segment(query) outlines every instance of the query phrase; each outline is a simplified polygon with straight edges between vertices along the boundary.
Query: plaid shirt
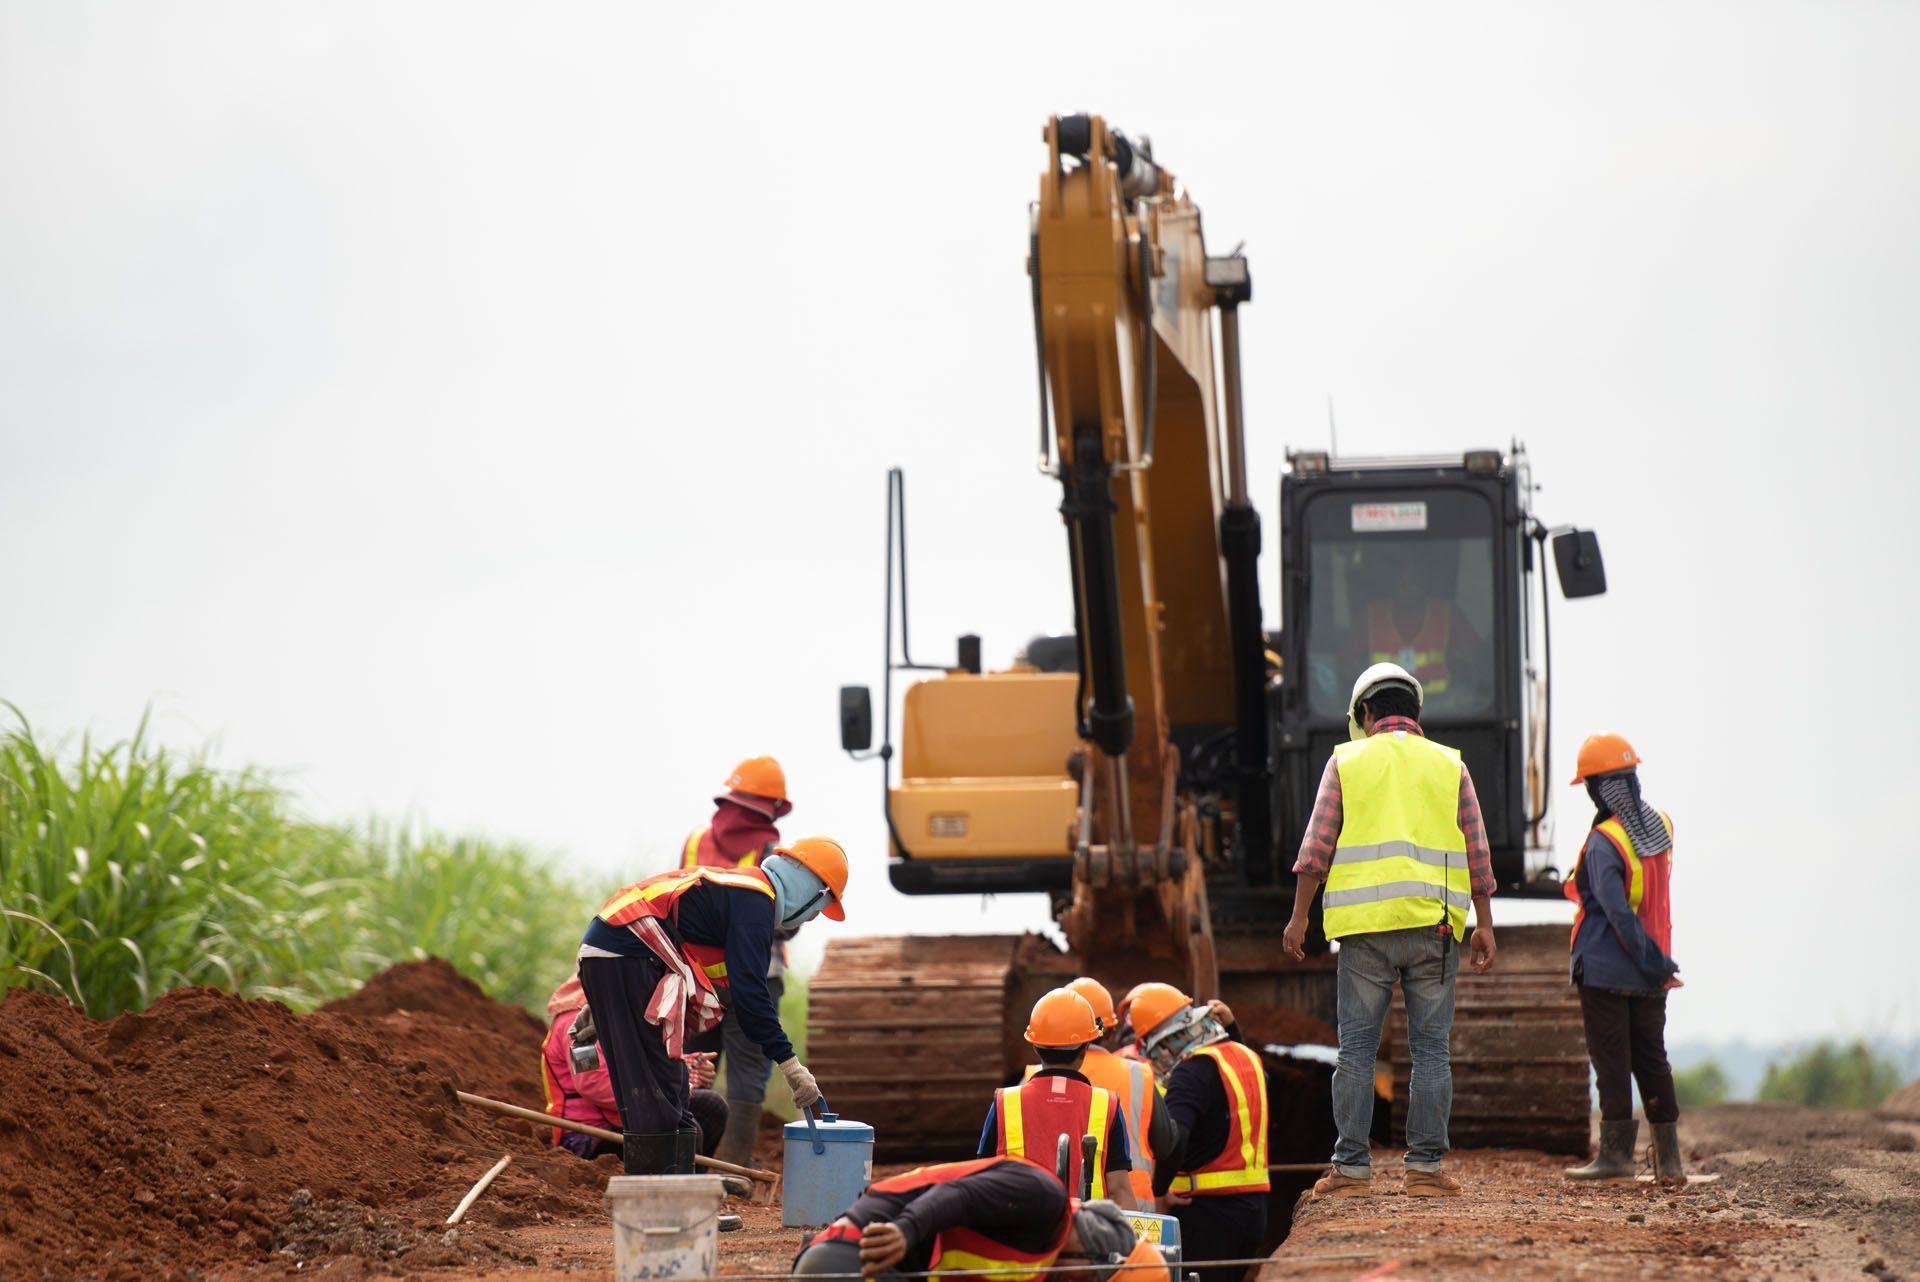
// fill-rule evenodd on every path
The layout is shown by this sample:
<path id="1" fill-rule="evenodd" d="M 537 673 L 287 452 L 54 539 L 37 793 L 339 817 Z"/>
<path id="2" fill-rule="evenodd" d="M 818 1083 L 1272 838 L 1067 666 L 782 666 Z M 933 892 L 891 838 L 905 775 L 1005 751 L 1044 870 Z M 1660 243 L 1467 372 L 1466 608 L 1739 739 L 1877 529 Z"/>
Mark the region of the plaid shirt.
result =
<path id="1" fill-rule="evenodd" d="M 1341 788 L 1336 758 L 1329 758 L 1293 871 L 1326 880 L 1344 819 Z M 1463 762 L 1456 819 L 1465 839 L 1471 894 L 1475 896 L 1491 895 L 1495 886 L 1484 822 L 1470 774 Z M 1415 719 L 1389 716 L 1376 723 L 1372 734 L 1398 730 L 1424 737 L 1424 733 Z"/>

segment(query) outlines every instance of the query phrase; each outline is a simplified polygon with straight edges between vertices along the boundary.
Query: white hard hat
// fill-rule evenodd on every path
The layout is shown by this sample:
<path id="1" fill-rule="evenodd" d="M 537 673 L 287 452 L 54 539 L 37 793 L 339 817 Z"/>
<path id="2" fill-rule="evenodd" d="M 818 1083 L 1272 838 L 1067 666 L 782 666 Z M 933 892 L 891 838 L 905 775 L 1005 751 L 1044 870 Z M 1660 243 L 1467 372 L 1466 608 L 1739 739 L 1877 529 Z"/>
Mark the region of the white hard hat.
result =
<path id="1" fill-rule="evenodd" d="M 1360 675 L 1353 686 L 1349 704 L 1349 725 L 1351 737 L 1356 740 L 1366 737 L 1358 724 L 1357 713 L 1359 703 L 1378 686 L 1389 683 L 1401 684 L 1411 689 L 1416 701 L 1416 715 L 1424 706 L 1424 692 L 1418 680 L 1400 665 L 1389 662 L 1374 663 Z"/>

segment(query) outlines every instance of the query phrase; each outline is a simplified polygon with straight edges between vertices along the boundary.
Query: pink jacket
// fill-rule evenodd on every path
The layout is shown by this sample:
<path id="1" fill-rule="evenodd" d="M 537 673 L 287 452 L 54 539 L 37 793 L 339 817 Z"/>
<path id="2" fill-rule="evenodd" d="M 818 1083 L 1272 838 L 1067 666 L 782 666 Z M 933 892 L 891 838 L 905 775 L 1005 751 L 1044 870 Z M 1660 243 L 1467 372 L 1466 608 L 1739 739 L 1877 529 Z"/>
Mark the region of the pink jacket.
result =
<path id="1" fill-rule="evenodd" d="M 577 977 L 571 977 L 551 996 L 547 1009 L 551 1022 L 543 1047 L 542 1074 L 549 1114 L 621 1131 L 618 1106 L 604 1061 L 592 1070 L 576 1075 L 572 1068 L 568 1030 L 575 1014 L 586 1002 Z M 559 1144 L 560 1128 L 554 1128 L 552 1143 Z"/>

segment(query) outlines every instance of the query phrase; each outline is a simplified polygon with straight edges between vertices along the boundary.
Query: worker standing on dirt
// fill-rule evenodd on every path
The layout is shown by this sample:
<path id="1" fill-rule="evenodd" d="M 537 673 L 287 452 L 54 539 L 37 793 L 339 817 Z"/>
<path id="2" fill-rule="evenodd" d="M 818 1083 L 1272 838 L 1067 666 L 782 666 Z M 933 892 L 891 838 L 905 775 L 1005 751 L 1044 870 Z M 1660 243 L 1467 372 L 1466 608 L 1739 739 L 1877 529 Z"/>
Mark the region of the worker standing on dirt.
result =
<path id="1" fill-rule="evenodd" d="M 874 1183 L 840 1216 L 806 1243 L 790 1270 L 793 1278 L 862 1272 L 883 1277 L 896 1273 L 993 1270 L 992 1282 L 1032 1282 L 1062 1256 L 1085 1261 L 1098 1278 L 1107 1279 L 1125 1262 L 1124 1282 L 1168 1282 L 1168 1272 L 1155 1246 L 1137 1238 L 1120 1208 L 1108 1201 L 1077 1202 L 1054 1173 L 1025 1157 L 1002 1156 L 925 1166 Z"/>
<path id="2" fill-rule="evenodd" d="M 764 980 L 777 928 L 796 928 L 820 913 L 841 921 L 849 866 L 842 846 L 827 837 L 809 837 L 774 851 L 756 867 L 725 871 L 700 867 L 661 874 L 620 890 L 604 904 L 585 932 L 579 955 L 579 974 L 623 1119 L 625 1166 L 630 1174 L 690 1172 L 697 1131 L 687 1108 L 686 1035 L 716 1027 L 725 1009 L 735 1010 L 745 1031 L 784 1073 L 797 1107 L 808 1108 L 821 1099 L 813 1077 L 796 1056 Z"/>
<path id="3" fill-rule="evenodd" d="M 1092 1006 L 1078 993 L 1064 986 L 1045 993 L 1033 1007 L 1025 1036 L 1040 1058 L 1042 1066 L 1022 1084 L 997 1089 L 986 1116 L 978 1151 L 981 1157 L 1012 1155 L 1042 1162 L 1054 1162 L 1062 1136 L 1069 1138 L 1068 1188 L 1080 1190 L 1085 1176 L 1093 1199 L 1111 1198 L 1129 1209 L 1137 1209 L 1128 1178 L 1132 1162 L 1121 1097 L 1091 1082 L 1081 1069 L 1099 1030 Z M 1096 1137 L 1095 1160 L 1091 1173 L 1083 1172 L 1082 1136 Z"/>
<path id="4" fill-rule="evenodd" d="M 1483 820 L 1470 774 L 1457 751 L 1427 740 L 1419 723 L 1424 698 L 1419 681 L 1398 664 L 1377 663 L 1361 674 L 1349 700 L 1352 741 L 1338 745 L 1326 768 L 1296 863 L 1296 901 L 1282 941 L 1287 956 L 1303 961 L 1310 905 L 1324 879 L 1324 934 L 1339 941 L 1337 999 L 1340 1047 L 1331 1090 L 1338 1137 L 1331 1171 L 1314 1186 L 1315 1197 L 1367 1195 L 1372 1192 L 1369 1136 L 1375 1099 L 1374 1072 L 1382 1028 L 1397 980 L 1406 999 L 1408 1043 L 1412 1058 L 1404 1189 L 1409 1196 L 1456 1196 L 1461 1184 L 1442 1171 L 1452 1094 L 1449 1053 L 1458 953 L 1469 901 L 1476 912 L 1471 959 L 1478 973 L 1492 966 L 1496 950 L 1489 899 L 1495 885 Z"/>
<path id="5" fill-rule="evenodd" d="M 1677 1135 L 1678 1100 L 1664 1043 L 1667 990 L 1682 986 L 1671 954 L 1670 873 L 1673 828 L 1671 818 L 1642 801 L 1637 769 L 1641 759 L 1624 736 L 1605 733 L 1588 737 L 1580 747 L 1573 784 L 1584 784 L 1596 808 L 1595 821 L 1564 889 L 1578 907 L 1571 938 L 1571 978 L 1579 989 L 1586 1040 L 1594 1069 L 1601 1110 L 1599 1151 L 1590 1163 L 1565 1172 L 1573 1180 L 1632 1178 L 1638 1125 L 1632 1115 L 1631 1081 L 1637 1081 L 1652 1135 L 1655 1175 L 1663 1184 L 1687 1183 Z"/>
<path id="6" fill-rule="evenodd" d="M 587 1003 L 577 974 L 559 985 L 547 1004 L 550 1026 L 542 1050 L 541 1077 L 549 1115 L 617 1131 L 622 1127 L 617 1101 L 597 1042 L 575 1045 L 571 1036 L 572 1024 Z M 709 1089 L 714 1078 L 712 1055 L 692 1053 L 686 1057 L 690 1081 L 689 1107 L 700 1132 L 698 1152 L 712 1157 L 727 1121 L 727 1103 L 720 1093 Z M 617 1145 L 599 1137 L 557 1126 L 552 1131 L 551 1144 L 589 1160 L 617 1150 Z"/>
<path id="7" fill-rule="evenodd" d="M 1174 1131 L 1173 1143 L 1156 1157 L 1153 1184 L 1160 1210 L 1179 1219 L 1184 1253 L 1194 1259 L 1241 1259 L 1261 1256 L 1265 1244 L 1270 1181 L 1267 1166 L 1269 1116 L 1265 1068 L 1257 1052 L 1242 1043 L 1230 1009 L 1218 1001 L 1198 1006 L 1172 985 L 1152 983 L 1135 990 L 1129 1018 L 1142 1033 L 1147 1060 L 1166 1085 L 1164 1104 Z M 1202 1282 L 1237 1282 L 1246 1269 L 1243 1265 L 1197 1269 Z"/>
<path id="8" fill-rule="evenodd" d="M 1116 1054 L 1120 1023 L 1109 991 L 1094 978 L 1082 976 L 1071 981 L 1066 987 L 1084 998 L 1092 1009 L 1100 1037 L 1088 1047 L 1078 1071 L 1094 1085 L 1107 1091 L 1120 1105 L 1132 1162 L 1128 1182 L 1141 1210 L 1151 1206 L 1153 1157 L 1172 1143 L 1173 1132 L 1152 1071 L 1140 1058 L 1123 1058 Z"/>
<path id="9" fill-rule="evenodd" d="M 682 848 L 682 868 L 740 869 L 754 867 L 777 848 L 780 836 L 776 823 L 792 810 L 784 770 L 772 756 L 757 756 L 738 762 L 726 780 L 721 794 L 714 797 L 714 813 L 708 824 L 690 833 Z M 757 1042 L 744 1031 L 739 1017 L 730 1008 L 719 1027 L 690 1038 L 689 1043 L 696 1051 L 725 1054 L 725 1089 L 728 1118 L 717 1156 L 740 1166 L 751 1162 L 772 1065 Z M 787 943 L 797 931 L 777 927 L 765 982 L 776 1012 L 783 1001 Z"/>

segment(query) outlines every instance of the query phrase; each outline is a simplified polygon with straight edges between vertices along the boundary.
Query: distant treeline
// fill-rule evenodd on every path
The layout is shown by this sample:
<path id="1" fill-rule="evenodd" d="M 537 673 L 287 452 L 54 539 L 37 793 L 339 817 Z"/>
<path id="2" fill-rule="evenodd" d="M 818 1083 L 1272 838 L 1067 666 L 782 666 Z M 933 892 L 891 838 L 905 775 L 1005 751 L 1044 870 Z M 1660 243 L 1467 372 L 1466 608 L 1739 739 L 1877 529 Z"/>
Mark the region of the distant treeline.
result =
<path id="1" fill-rule="evenodd" d="M 1810 1107 L 1865 1109 L 1877 1108 L 1902 1083 L 1901 1070 L 1893 1061 L 1860 1039 L 1846 1043 L 1822 1041 L 1795 1053 L 1784 1054 L 1768 1065 L 1756 1095 L 1762 1101 L 1791 1103 Z M 1682 1107 L 1705 1107 L 1727 1102 L 1733 1095 L 1728 1077 L 1716 1058 L 1710 1058 L 1675 1073 L 1675 1085 Z"/>

